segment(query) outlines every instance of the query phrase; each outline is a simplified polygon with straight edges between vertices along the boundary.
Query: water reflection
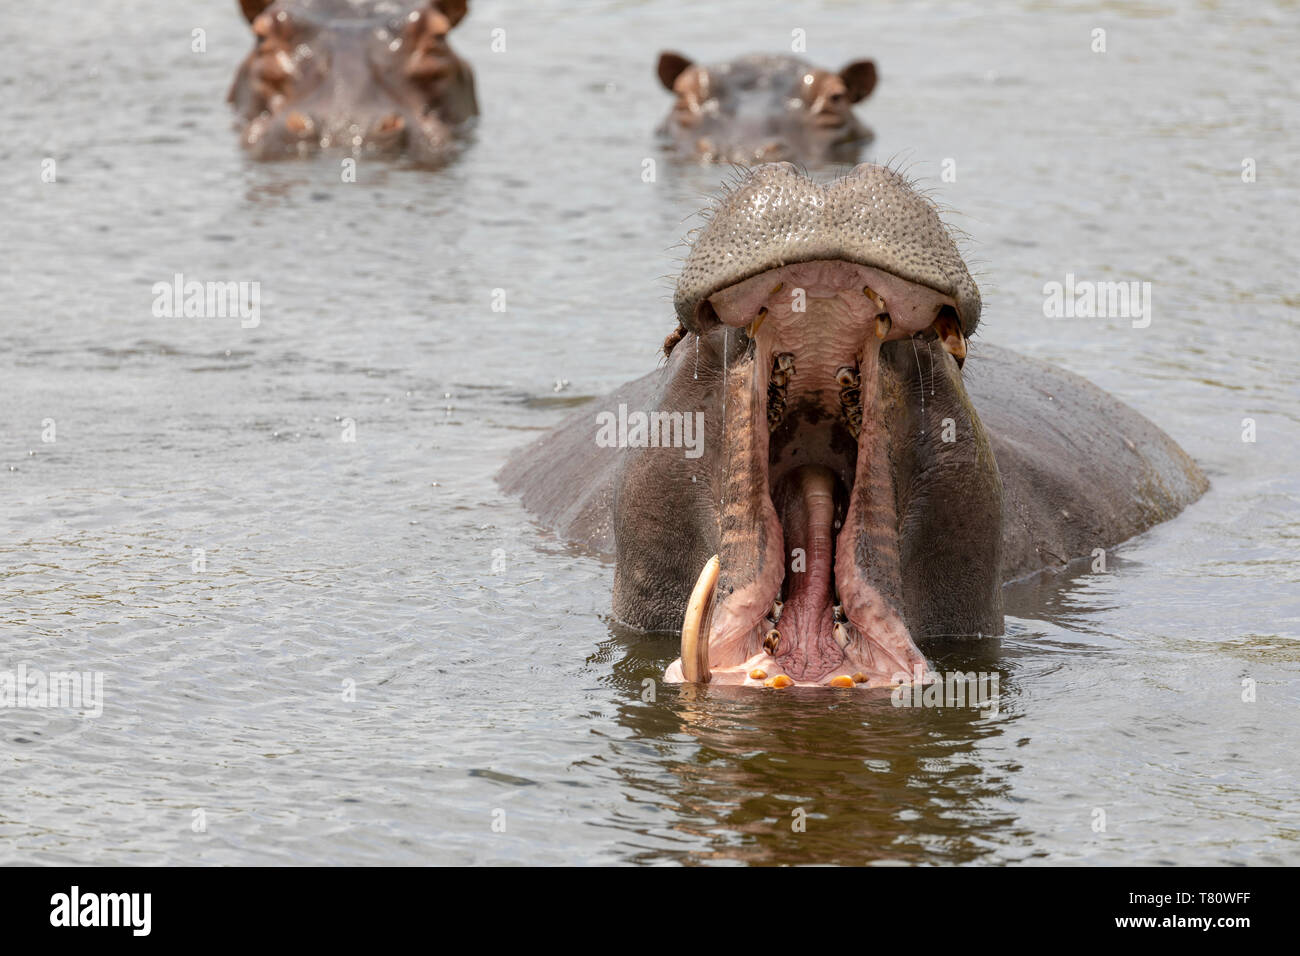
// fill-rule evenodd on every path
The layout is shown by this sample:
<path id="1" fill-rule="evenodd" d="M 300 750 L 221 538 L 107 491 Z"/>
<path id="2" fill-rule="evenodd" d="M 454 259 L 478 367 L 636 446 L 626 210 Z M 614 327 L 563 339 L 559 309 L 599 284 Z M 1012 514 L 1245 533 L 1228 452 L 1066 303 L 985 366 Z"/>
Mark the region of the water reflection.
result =
<path id="1" fill-rule="evenodd" d="M 1110 573 L 1135 573 L 1142 567 L 1141 563 L 1115 554 L 1107 554 L 1103 559 L 1088 557 L 1077 559 L 1058 569 L 1041 572 L 1007 585 L 1003 591 L 1006 614 L 1049 621 L 1062 627 L 1085 631 L 1095 625 L 1097 612 L 1113 610 L 1115 606 L 1106 575 Z"/>
<path id="2" fill-rule="evenodd" d="M 942 671 L 984 672 L 995 675 L 1001 692 L 998 715 L 987 720 L 972 707 L 896 707 L 886 691 L 825 692 L 794 688 L 782 691 L 663 685 L 658 680 L 676 651 L 672 639 L 649 638 L 613 623 L 601 654 L 614 659 L 612 680 L 623 693 L 616 720 L 629 735 L 610 744 L 619 752 L 610 756 L 631 799 L 653 804 L 666 817 L 658 830 L 644 829 L 644 816 L 610 823 L 655 838 L 656 847 L 637 849 L 637 840 L 629 839 L 629 859 L 636 862 L 736 862 L 767 864 L 918 862 L 966 863 L 1029 841 L 1006 806 L 1014 803 L 1013 782 L 1018 766 L 1005 758 L 1005 747 L 988 747 L 1017 719 L 1015 674 L 997 658 L 997 641 L 929 649 L 932 662 Z"/>

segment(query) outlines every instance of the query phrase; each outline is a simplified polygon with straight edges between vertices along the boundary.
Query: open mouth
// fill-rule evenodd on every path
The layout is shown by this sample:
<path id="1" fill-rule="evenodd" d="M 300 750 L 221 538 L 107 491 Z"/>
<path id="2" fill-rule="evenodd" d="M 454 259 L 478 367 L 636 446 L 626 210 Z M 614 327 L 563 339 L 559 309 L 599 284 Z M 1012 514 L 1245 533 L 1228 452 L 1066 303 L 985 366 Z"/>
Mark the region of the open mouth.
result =
<path id="1" fill-rule="evenodd" d="M 943 351 L 960 366 L 967 349 L 954 298 L 885 271 L 839 259 L 802 262 L 767 270 L 716 292 L 699 306 L 703 325 L 721 323 L 750 340 L 743 358 L 726 371 L 724 413 L 727 442 L 719 555 L 703 569 L 682 624 L 682 656 L 669 667 L 666 680 L 769 686 L 879 687 L 930 680 L 928 665 L 904 622 L 900 560 L 900 498 L 907 490 L 896 487 L 895 438 L 913 384 L 881 371 L 895 349 Z"/>

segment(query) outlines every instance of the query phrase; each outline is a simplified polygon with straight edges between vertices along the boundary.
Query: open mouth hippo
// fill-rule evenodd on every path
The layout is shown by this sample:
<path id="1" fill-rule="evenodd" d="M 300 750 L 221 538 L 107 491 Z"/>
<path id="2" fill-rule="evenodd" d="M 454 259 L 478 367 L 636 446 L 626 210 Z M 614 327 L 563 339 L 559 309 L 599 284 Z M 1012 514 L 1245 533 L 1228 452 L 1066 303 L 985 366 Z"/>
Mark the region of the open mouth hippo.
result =
<path id="1" fill-rule="evenodd" d="M 782 686 L 879 687 L 931 679 L 922 647 L 930 640 L 1001 635 L 1003 582 L 1113 546 L 1178 512 L 1208 487 L 1202 472 L 1169 437 L 1136 412 L 1074 375 L 992 346 L 967 347 L 980 319 L 981 297 L 933 204 L 891 169 L 863 164 L 829 187 L 818 185 L 787 164 L 760 166 L 723 199 L 693 243 L 675 290 L 678 329 L 664 342 L 668 360 L 659 370 L 586 407 L 507 464 L 500 481 L 572 541 L 617 555 L 613 603 L 617 618 L 642 630 L 681 630 L 681 658 L 668 668 L 667 680 Z"/>
<path id="2" fill-rule="evenodd" d="M 456 132 L 478 113 L 472 70 L 448 47 L 447 34 L 467 13 L 467 0 L 239 0 L 256 36 L 256 46 L 241 65 L 228 96 L 243 124 L 242 141 L 255 157 L 267 159 L 305 156 L 324 148 L 341 147 L 356 153 L 403 154 L 422 164 L 436 165 L 449 157 Z"/>
<path id="3" fill-rule="evenodd" d="M 657 132 L 678 156 L 710 162 L 746 164 L 792 160 L 806 165 L 856 161 L 873 134 L 853 114 L 853 105 L 868 97 L 877 83 L 876 69 L 872 60 L 854 61 L 838 73 L 820 69 L 799 58 L 786 55 L 752 55 L 705 68 L 674 52 L 663 52 L 658 62 L 658 75 L 663 85 L 677 96 L 674 107 Z"/>

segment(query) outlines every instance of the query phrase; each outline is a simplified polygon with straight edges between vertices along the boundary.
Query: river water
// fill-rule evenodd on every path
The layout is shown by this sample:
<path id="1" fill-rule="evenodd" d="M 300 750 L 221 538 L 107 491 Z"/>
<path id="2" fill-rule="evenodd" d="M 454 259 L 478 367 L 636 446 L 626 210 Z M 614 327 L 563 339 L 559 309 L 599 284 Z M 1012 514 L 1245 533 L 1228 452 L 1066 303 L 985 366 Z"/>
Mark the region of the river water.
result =
<path id="1" fill-rule="evenodd" d="M 355 183 L 342 183 L 338 157 L 260 166 L 240 153 L 223 96 L 250 39 L 234 0 L 135 0 L 109 5 L 53 0 L 0 12 L 0 228 L 0 667 L 101 672 L 102 715 L 33 708 L 0 710 L 0 863 L 192 864 L 457 863 L 1299 863 L 1300 431 L 1295 249 L 1300 248 L 1296 51 L 1300 27 L 1294 3 L 862 3 L 650 2 L 474 2 L 453 43 L 476 68 L 483 119 L 465 155 L 441 172 L 363 160 Z M 658 50 L 671 47 L 709 61 L 756 50 L 786 51 L 797 28 L 820 65 L 874 57 L 881 84 L 859 111 L 878 134 L 867 158 L 904 164 L 950 210 L 986 299 L 981 337 L 1080 372 L 1158 422 L 1204 466 L 1213 488 L 1191 509 L 1090 566 L 1011 589 L 1005 640 L 940 656 L 939 666 L 997 673 L 999 710 L 896 708 L 881 694 L 705 693 L 652 684 L 676 650 L 610 624 L 611 565 L 557 541 L 493 483 L 502 461 L 581 401 L 651 369 L 672 322 L 670 296 L 683 236 L 728 171 L 665 162 L 651 135 L 668 102 L 653 73 Z M 154 317 L 153 283 L 185 278 L 260 282 L 261 321 Z M 1043 285 L 1077 279 L 1151 282 L 1152 321 L 1044 317 Z"/>

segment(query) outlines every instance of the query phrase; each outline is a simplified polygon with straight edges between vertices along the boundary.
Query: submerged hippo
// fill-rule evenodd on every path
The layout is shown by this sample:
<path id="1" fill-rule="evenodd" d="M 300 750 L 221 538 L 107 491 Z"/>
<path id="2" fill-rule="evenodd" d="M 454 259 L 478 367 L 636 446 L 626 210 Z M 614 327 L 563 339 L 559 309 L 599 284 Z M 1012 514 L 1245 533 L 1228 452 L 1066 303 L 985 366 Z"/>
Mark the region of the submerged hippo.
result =
<path id="1" fill-rule="evenodd" d="M 665 342 L 666 364 L 587 407 L 511 460 L 501 474 L 503 486 L 569 539 L 616 556 L 613 608 L 618 619 L 642 630 L 681 630 L 681 659 L 670 666 L 667 679 L 759 685 L 881 686 L 929 677 L 921 647 L 929 640 L 1002 634 L 1004 582 L 1110 547 L 1179 512 L 1208 486 L 1202 472 L 1172 440 L 1139 414 L 1071 373 L 987 345 L 967 350 L 982 313 L 979 293 L 933 204 L 888 168 L 863 164 L 829 187 L 817 185 L 786 163 L 758 167 L 721 202 L 691 248 L 675 291 L 678 328 Z"/>
<path id="2" fill-rule="evenodd" d="M 242 141 L 257 158 L 294 157 L 337 145 L 355 152 L 403 153 L 422 163 L 437 164 L 448 157 L 455 133 L 478 113 L 472 70 L 448 47 L 447 33 L 467 15 L 467 0 L 239 0 L 256 36 L 256 46 L 240 66 L 228 97 L 243 123 Z"/>
<path id="3" fill-rule="evenodd" d="M 868 97 L 877 83 L 876 68 L 871 60 L 854 61 L 836 74 L 813 66 L 800 58 L 786 55 L 754 55 L 707 67 L 698 65 L 678 53 L 662 52 L 657 69 L 662 84 L 676 95 L 676 104 L 657 132 L 669 148 L 683 158 L 742 165 L 787 160 L 813 165 L 836 162 L 855 162 L 873 134 L 853 114 L 853 105 Z"/>

